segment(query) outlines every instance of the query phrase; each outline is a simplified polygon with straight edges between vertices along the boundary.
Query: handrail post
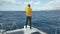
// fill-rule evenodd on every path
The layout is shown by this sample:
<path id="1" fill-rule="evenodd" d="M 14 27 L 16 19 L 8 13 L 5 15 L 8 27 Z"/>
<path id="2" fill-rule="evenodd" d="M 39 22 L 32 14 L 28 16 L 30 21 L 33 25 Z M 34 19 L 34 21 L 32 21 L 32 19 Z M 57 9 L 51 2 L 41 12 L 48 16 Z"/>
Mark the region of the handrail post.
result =
<path id="1" fill-rule="evenodd" d="M 5 34 L 6 29 L 5 31 L 3 28 L 3 23 L 0 23 L 1 29 L 0 30 L 0 34 Z"/>

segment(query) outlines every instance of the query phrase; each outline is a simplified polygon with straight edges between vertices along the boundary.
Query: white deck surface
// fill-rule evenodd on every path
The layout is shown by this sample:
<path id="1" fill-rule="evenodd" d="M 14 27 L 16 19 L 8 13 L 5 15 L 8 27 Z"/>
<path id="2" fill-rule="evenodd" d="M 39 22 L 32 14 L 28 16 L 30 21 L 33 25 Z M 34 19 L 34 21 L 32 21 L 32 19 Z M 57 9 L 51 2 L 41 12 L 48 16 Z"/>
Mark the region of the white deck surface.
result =
<path id="1" fill-rule="evenodd" d="M 38 32 L 42 34 L 48 34 L 42 31 L 32 27 L 32 29 L 30 29 L 30 25 L 29 27 L 28 25 L 26 29 L 24 25 L 24 34 L 30 34 L 34 32 Z"/>

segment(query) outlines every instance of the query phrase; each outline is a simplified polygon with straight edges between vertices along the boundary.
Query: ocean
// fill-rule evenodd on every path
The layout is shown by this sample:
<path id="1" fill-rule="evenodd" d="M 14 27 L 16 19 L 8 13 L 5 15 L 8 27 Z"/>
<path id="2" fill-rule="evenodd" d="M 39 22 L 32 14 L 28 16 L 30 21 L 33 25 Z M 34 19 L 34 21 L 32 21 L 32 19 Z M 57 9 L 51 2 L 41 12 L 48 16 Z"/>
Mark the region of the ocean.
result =
<path id="1" fill-rule="evenodd" d="M 60 34 L 60 11 L 33 11 L 32 18 L 32 27 L 34 27 L 45 32 L 49 34 L 56 34 L 54 33 Z M 0 29 L 3 29 L 7 31 L 18 29 L 19 29 L 23 28 L 26 22 L 26 18 L 25 11 L 0 11 Z"/>

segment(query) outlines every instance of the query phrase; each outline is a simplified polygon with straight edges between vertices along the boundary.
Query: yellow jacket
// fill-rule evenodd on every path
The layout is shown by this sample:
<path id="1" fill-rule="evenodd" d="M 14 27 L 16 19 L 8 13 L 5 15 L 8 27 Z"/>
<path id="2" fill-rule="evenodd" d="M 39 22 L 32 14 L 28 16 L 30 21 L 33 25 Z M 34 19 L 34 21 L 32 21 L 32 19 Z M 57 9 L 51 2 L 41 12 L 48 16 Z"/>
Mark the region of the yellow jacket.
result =
<path id="1" fill-rule="evenodd" d="M 26 7 L 26 16 L 32 16 L 32 9 L 30 7 Z"/>

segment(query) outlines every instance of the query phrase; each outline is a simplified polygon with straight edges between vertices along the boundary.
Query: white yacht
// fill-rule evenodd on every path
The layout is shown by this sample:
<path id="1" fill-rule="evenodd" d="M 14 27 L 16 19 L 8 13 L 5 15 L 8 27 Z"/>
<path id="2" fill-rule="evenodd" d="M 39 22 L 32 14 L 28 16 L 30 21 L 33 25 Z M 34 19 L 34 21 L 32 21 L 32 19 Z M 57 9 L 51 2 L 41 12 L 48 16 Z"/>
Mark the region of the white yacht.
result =
<path id="1" fill-rule="evenodd" d="M 43 31 L 33 27 L 32 28 L 31 30 L 29 24 L 26 29 L 24 25 L 24 28 L 20 29 L 19 29 L 8 31 L 5 32 L 5 30 L 0 30 L 0 34 L 47 34 L 47 33 Z"/>

